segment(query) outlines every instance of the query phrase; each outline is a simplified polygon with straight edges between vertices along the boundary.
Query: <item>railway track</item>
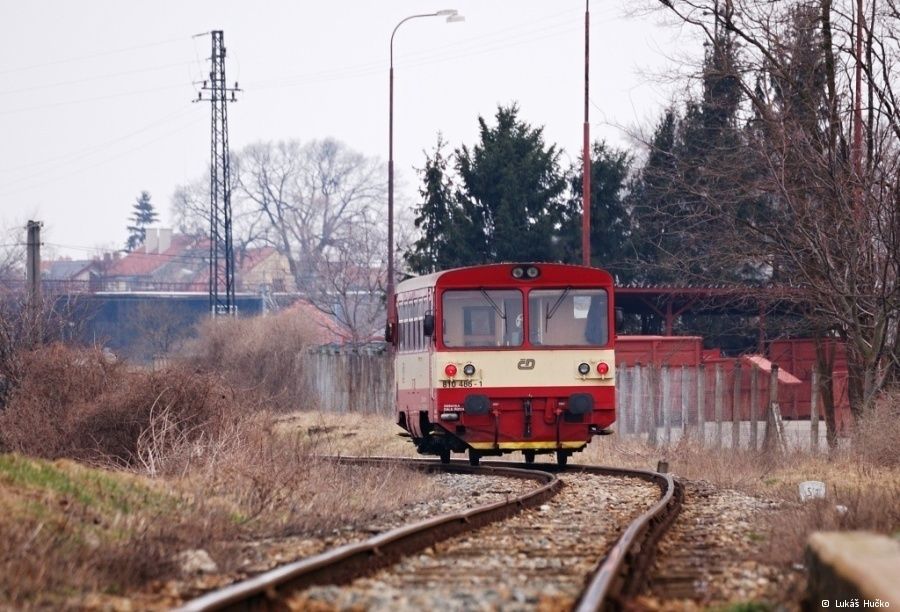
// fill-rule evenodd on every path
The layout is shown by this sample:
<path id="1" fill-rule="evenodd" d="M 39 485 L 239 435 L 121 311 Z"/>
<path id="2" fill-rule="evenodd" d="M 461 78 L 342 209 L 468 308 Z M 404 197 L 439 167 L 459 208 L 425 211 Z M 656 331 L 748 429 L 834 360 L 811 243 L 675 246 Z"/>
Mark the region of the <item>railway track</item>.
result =
<path id="1" fill-rule="evenodd" d="M 590 610 L 620 607 L 624 600 L 638 593 L 650 564 L 653 547 L 680 508 L 681 490 L 671 476 L 648 471 L 574 465 L 564 470 L 542 463 L 523 470 L 522 464 L 492 463 L 476 467 L 458 463 L 443 465 L 431 460 L 340 459 L 366 464 L 398 462 L 428 470 L 534 479 L 539 485 L 533 490 L 510 499 L 410 525 L 285 566 L 187 602 L 181 610 L 276 609 L 383 609 L 435 607 L 467 609 L 476 607 L 526 609 L 538 608 Z"/>

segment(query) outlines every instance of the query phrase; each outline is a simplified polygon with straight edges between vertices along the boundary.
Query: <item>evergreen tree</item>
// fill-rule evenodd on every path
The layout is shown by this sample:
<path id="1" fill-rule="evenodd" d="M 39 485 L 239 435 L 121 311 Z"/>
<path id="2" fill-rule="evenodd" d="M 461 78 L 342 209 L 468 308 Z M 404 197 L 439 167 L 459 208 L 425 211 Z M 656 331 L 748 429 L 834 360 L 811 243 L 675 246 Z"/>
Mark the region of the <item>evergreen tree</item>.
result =
<path id="1" fill-rule="evenodd" d="M 672 201 L 678 198 L 677 173 L 676 143 L 679 120 L 674 109 L 667 109 L 656 127 L 649 144 L 649 153 L 645 163 L 631 183 L 627 203 L 632 213 L 632 252 L 634 256 L 632 267 L 632 276 L 644 282 L 657 282 L 669 280 L 669 271 L 666 265 L 678 248 L 678 241 L 671 231 L 666 217 Z"/>
<path id="2" fill-rule="evenodd" d="M 560 153 L 555 145 L 545 145 L 542 128 L 536 128 L 519 119 L 517 105 L 499 107 L 495 117 L 496 125 L 489 126 L 483 117 L 479 117 L 480 142 L 471 148 L 464 146 L 456 150 L 456 167 L 462 185 L 457 193 L 466 221 L 460 226 L 467 264 L 510 261 L 560 261 L 564 255 L 560 239 L 560 231 L 565 220 L 565 207 L 561 197 L 566 187 L 566 178 L 559 165 Z"/>
<path id="3" fill-rule="evenodd" d="M 708 214 L 712 206 L 727 202 L 744 210 L 745 215 L 757 214 L 759 202 L 748 200 L 743 189 L 747 173 L 754 172 L 746 156 L 746 136 L 738 122 L 742 93 L 737 75 L 737 57 L 733 37 L 724 26 L 718 25 L 713 43 L 706 52 L 702 73 L 703 90 L 700 98 L 686 103 L 681 114 L 674 109 L 667 110 L 654 132 L 647 161 L 631 185 L 629 202 L 635 217 L 634 247 L 636 275 L 643 281 L 685 284 L 734 281 L 754 275 L 757 270 L 728 261 L 718 261 L 708 257 L 709 243 L 725 233 Z"/>
<path id="4" fill-rule="evenodd" d="M 621 283 L 631 278 L 631 272 L 624 262 L 630 257 L 629 240 L 631 232 L 631 216 L 624 200 L 626 182 L 631 164 L 631 160 L 627 152 L 610 147 L 603 141 L 593 143 L 591 153 L 591 180 L 590 245 L 592 265 L 606 269 L 615 275 Z M 566 259 L 572 262 L 581 262 L 581 236 L 583 201 L 583 163 L 572 166 L 569 176 L 570 196 L 567 205 L 567 219 L 565 237 Z"/>
<path id="5" fill-rule="evenodd" d="M 415 209 L 416 217 L 414 223 L 421 236 L 404 255 L 410 271 L 416 274 L 425 274 L 464 265 L 466 259 L 459 256 L 465 251 L 460 248 L 459 241 L 461 237 L 472 233 L 456 199 L 452 180 L 448 173 L 448 159 L 444 153 L 445 142 L 439 133 L 437 143 L 431 156 L 426 155 L 425 166 L 420 171 L 424 185 L 419 190 L 422 201 Z"/>
<path id="6" fill-rule="evenodd" d="M 158 221 L 158 216 L 151 202 L 151 195 L 146 191 L 142 191 L 140 195 L 133 206 L 133 211 L 130 218 L 131 224 L 126 227 L 129 233 L 125 246 L 125 250 L 129 252 L 133 251 L 144 242 L 146 234 L 146 227 Z"/>

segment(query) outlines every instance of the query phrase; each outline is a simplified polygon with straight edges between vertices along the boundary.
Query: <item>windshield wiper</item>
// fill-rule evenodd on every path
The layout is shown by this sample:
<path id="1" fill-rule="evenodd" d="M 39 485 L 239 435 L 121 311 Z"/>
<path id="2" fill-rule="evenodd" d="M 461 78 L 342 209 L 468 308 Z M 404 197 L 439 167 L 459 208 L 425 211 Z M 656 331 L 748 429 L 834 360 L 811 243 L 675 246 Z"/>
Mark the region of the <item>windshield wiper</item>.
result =
<path id="1" fill-rule="evenodd" d="M 572 289 L 571 287 L 566 287 L 566 288 L 554 304 L 546 314 L 546 319 L 549 320 L 555 313 L 561 303 Z"/>
<path id="2" fill-rule="evenodd" d="M 501 319 L 506 319 L 506 316 L 483 288 L 479 288 L 480 292 L 490 304 Z"/>

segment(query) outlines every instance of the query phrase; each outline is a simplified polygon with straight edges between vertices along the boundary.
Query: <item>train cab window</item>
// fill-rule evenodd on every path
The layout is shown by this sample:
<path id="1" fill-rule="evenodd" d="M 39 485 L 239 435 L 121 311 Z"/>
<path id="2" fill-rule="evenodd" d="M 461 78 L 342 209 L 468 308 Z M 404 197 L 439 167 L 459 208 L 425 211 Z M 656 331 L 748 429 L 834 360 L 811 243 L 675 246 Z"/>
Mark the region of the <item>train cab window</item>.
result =
<path id="1" fill-rule="evenodd" d="M 580 289 L 566 288 L 550 290 L 532 290 L 529 294 L 529 340 L 531 344 L 549 346 L 602 346 L 607 344 L 609 331 L 608 318 L 608 293 L 602 289 Z"/>
<path id="2" fill-rule="evenodd" d="M 486 347 L 519 346 L 523 343 L 522 321 L 523 303 L 522 294 L 517 290 L 452 290 L 444 292 L 442 300 L 443 320 L 443 343 L 449 347 Z"/>

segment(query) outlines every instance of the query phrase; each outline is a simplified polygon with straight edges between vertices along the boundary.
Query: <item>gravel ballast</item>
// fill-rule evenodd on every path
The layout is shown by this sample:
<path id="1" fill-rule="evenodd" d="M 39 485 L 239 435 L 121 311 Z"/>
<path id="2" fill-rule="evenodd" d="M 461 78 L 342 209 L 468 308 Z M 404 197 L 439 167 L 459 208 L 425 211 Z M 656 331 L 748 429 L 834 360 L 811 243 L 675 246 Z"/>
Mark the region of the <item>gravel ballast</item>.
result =
<path id="1" fill-rule="evenodd" d="M 525 510 L 509 519 L 448 540 L 368 577 L 355 580 L 350 585 L 314 587 L 290 597 L 286 605 L 295 610 L 363 609 L 372 610 L 496 610 L 567 609 L 573 605 L 591 571 L 627 525 L 660 498 L 659 487 L 641 480 L 579 473 L 560 474 L 564 484 L 562 491 L 540 507 Z"/>

